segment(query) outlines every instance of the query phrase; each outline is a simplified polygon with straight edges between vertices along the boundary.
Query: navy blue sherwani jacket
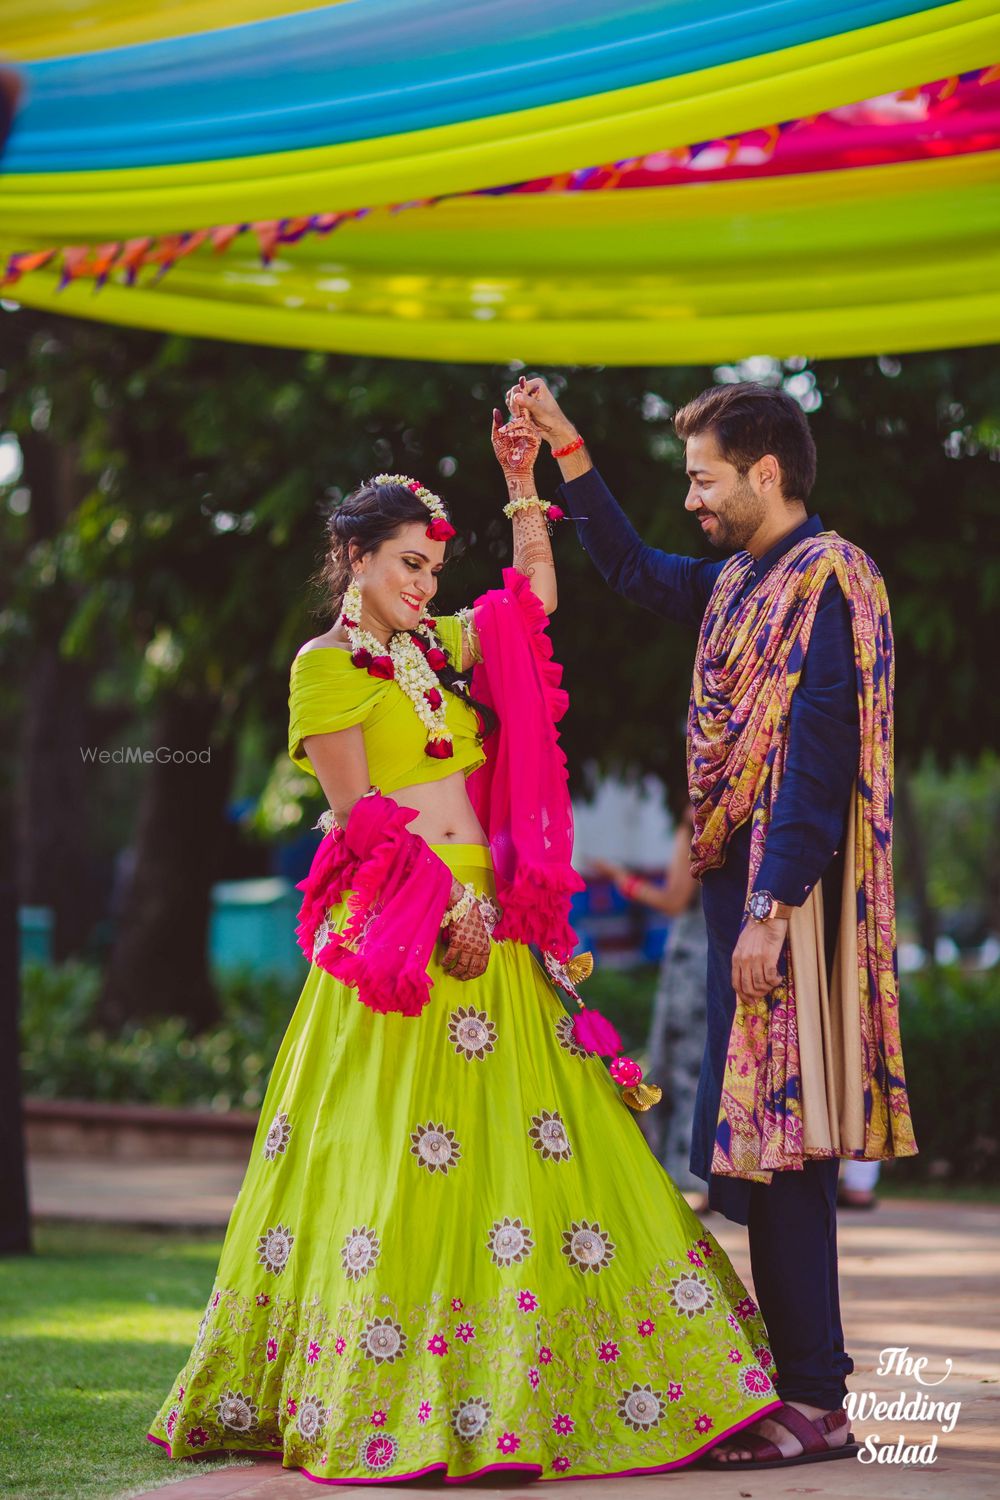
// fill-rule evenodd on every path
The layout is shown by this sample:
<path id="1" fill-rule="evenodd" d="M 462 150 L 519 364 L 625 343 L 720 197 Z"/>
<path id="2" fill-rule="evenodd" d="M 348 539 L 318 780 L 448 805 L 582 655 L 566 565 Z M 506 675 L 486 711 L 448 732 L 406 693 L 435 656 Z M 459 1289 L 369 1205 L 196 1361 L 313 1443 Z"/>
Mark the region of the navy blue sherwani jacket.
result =
<path id="1" fill-rule="evenodd" d="M 828 966 L 831 962 L 840 917 L 843 837 L 859 758 L 859 724 L 852 630 L 847 602 L 834 576 L 824 585 L 800 680 L 792 697 L 786 767 L 774 808 L 755 889 L 770 891 L 779 901 L 799 906 L 822 879 Z M 697 1093 L 690 1166 L 709 1186 L 709 1206 L 740 1224 L 748 1223 L 751 1181 L 710 1173 L 729 1037 L 737 1000 L 730 981 L 732 955 L 743 923 L 749 874 L 750 820 L 732 834 L 723 866 L 703 874 L 702 895 L 709 940 L 707 987 L 707 1040 Z M 576 521 L 580 540 L 607 583 L 622 596 L 661 617 L 697 631 L 724 561 L 673 555 L 644 544 L 595 469 L 559 487 L 560 504 Z M 743 598 L 794 544 L 825 529 L 815 513 L 755 562 Z"/>

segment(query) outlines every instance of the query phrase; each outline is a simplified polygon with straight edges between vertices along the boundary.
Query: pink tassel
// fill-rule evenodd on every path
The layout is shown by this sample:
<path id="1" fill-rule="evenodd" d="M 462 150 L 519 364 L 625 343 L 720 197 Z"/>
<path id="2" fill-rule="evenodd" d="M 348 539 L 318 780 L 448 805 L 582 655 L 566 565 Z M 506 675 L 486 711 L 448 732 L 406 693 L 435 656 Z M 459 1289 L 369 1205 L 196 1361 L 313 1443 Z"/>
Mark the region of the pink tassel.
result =
<path id="1" fill-rule="evenodd" d="M 573 1035 L 577 1044 L 589 1052 L 604 1056 L 614 1056 L 622 1050 L 622 1041 L 614 1026 L 599 1012 L 589 1008 L 580 1011 L 574 1018 Z"/>
<path id="2" fill-rule="evenodd" d="M 643 1075 L 641 1067 L 632 1059 L 618 1056 L 610 1065 L 610 1075 L 613 1081 L 623 1087 L 634 1087 L 642 1082 Z"/>

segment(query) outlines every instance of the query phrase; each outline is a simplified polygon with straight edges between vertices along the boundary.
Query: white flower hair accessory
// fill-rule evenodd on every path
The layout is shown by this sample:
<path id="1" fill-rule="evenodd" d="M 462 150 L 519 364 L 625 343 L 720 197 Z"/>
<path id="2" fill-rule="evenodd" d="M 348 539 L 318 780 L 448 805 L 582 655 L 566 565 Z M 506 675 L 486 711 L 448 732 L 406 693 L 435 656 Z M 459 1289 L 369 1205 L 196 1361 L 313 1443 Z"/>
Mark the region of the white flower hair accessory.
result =
<path id="1" fill-rule="evenodd" d="M 431 523 L 427 528 L 426 534 L 433 540 L 447 541 L 457 534 L 447 518 L 443 503 L 439 497 L 410 476 L 401 475 L 379 474 L 372 479 L 372 485 L 395 485 L 408 489 L 425 505 L 432 517 Z"/>

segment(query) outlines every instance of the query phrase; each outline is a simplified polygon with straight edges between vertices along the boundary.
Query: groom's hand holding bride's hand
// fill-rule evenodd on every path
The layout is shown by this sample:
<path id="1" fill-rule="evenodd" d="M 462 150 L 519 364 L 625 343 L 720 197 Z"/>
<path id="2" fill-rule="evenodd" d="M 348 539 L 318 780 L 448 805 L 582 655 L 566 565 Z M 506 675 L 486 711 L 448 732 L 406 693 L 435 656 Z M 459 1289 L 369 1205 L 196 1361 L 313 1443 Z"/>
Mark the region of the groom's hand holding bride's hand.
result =
<path id="1" fill-rule="evenodd" d="M 527 416 L 540 436 L 554 449 L 562 448 L 574 442 L 578 435 L 576 429 L 563 412 L 544 380 L 536 377 L 521 377 L 519 383 L 508 390 L 506 397 L 507 406 L 514 417 Z"/>

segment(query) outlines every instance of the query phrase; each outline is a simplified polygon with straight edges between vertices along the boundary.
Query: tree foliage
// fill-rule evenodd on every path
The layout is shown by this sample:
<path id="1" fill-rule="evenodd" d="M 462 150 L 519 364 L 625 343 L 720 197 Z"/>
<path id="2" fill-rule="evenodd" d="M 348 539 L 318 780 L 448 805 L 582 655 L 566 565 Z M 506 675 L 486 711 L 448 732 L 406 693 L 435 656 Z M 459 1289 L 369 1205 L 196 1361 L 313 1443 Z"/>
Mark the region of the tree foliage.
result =
<path id="1" fill-rule="evenodd" d="M 512 369 L 383 361 L 209 343 L 18 312 L 0 313 L 0 425 L 29 445 L 42 435 L 79 453 L 81 502 L 54 537 L 32 539 L 22 481 L 11 482 L 0 515 L 1 570 L 9 603 L 0 620 L 0 664 L 10 666 L 52 610 L 59 614 L 63 652 L 94 661 L 96 694 L 129 712 L 151 708 L 165 690 L 219 694 L 231 732 L 256 730 L 256 741 L 278 756 L 284 744 L 288 665 L 300 642 L 328 626 L 305 587 L 322 554 L 322 507 L 375 470 L 415 472 L 446 498 L 462 531 L 462 549 L 445 572 L 438 607 L 451 610 L 493 582 L 510 553 L 502 486 L 488 442 L 490 411 L 511 381 Z M 1000 379 L 993 350 L 981 349 L 882 360 L 751 362 L 750 374 L 785 382 L 809 409 L 821 460 L 814 501 L 825 522 L 867 549 L 886 575 L 897 638 L 897 753 L 914 762 L 927 752 L 943 765 L 997 740 L 989 619 L 1000 592 L 1000 562 L 990 544 L 1000 466 Z M 556 532 L 562 602 L 551 627 L 573 701 L 562 735 L 577 785 L 586 762 L 677 778 L 694 638 L 609 595 L 566 524 Z M 669 368 L 549 371 L 612 489 L 647 541 L 670 550 L 696 552 L 705 546 L 684 509 L 683 453 L 669 422 L 674 408 L 713 380 L 748 372 Z M 547 457 L 539 470 L 540 490 L 551 495 L 559 476 Z"/>

